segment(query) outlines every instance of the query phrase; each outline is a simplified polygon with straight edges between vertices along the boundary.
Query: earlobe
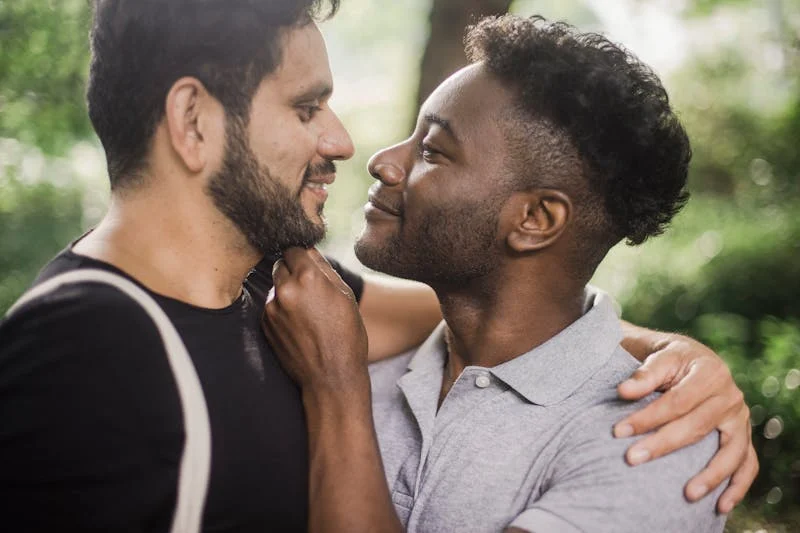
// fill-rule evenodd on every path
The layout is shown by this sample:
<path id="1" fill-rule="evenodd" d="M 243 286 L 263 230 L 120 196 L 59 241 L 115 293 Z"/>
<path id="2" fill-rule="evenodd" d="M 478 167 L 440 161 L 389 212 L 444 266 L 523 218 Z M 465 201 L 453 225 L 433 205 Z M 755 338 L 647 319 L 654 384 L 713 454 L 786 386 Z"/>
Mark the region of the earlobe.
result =
<path id="1" fill-rule="evenodd" d="M 206 167 L 208 146 L 205 138 L 204 123 L 208 94 L 201 82 L 195 78 L 185 77 L 177 81 L 172 87 L 167 97 L 165 113 L 166 123 L 170 141 L 177 158 L 186 166 L 187 170 L 193 173 L 200 173 Z"/>
<path id="2" fill-rule="evenodd" d="M 548 189 L 540 189 L 518 194 L 512 201 L 512 224 L 506 239 L 509 247 L 516 252 L 522 253 L 540 250 L 552 245 L 562 235 L 572 217 L 572 203 L 569 197 L 561 191 Z"/>

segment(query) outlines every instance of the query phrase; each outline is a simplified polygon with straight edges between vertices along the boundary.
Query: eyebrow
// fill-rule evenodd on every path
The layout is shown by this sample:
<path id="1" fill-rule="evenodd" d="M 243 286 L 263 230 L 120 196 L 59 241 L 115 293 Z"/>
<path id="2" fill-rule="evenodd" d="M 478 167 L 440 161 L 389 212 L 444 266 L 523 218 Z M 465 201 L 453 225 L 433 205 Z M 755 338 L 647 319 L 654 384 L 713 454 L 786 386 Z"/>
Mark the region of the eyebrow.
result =
<path id="1" fill-rule="evenodd" d="M 293 97 L 292 101 L 296 103 L 300 103 L 305 101 L 318 99 L 323 100 L 327 98 L 332 94 L 333 88 L 328 82 L 320 82 L 314 85 L 313 85 L 301 93 Z"/>
<path id="2" fill-rule="evenodd" d="M 435 124 L 441 127 L 444 131 L 448 133 L 450 137 L 458 143 L 461 143 L 453 128 L 450 121 L 446 119 L 437 114 L 433 113 L 429 113 L 424 116 L 424 122 L 430 124 Z"/>

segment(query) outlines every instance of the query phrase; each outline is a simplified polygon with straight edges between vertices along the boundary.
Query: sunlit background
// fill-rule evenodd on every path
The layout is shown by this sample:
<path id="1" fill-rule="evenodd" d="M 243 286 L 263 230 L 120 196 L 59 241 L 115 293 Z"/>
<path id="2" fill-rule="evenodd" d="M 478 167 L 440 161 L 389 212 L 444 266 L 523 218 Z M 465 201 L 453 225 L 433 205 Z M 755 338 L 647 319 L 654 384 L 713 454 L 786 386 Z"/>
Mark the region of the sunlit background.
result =
<path id="1" fill-rule="evenodd" d="M 617 246 L 602 266 L 594 282 L 617 296 L 629 321 L 653 327 L 685 332 L 713 346 L 728 362 L 752 409 L 753 434 L 762 469 L 746 503 L 740 506 L 729 521 L 728 531 L 800 532 L 800 210 L 800 0 L 518 0 L 510 5 L 511 12 L 565 20 L 583 29 L 603 32 L 647 61 L 663 79 L 692 139 L 694 155 L 691 177 L 692 199 L 666 235 L 636 248 Z M 109 197 L 104 158 L 86 117 L 83 95 L 87 66 L 88 1 L 84 0 L 0 0 L 0 313 L 16 299 L 46 261 L 101 217 Z M 371 179 L 364 168 L 373 151 L 406 137 L 414 120 L 423 54 L 430 37 L 432 0 L 343 0 L 339 14 L 321 27 L 327 38 L 336 87 L 332 103 L 350 131 L 358 150 L 353 160 L 342 164 L 326 210 L 331 228 L 325 250 L 348 265 L 359 268 L 350 248 L 363 223 L 361 211 Z M 434 0 L 454 8 L 482 3 Z"/>

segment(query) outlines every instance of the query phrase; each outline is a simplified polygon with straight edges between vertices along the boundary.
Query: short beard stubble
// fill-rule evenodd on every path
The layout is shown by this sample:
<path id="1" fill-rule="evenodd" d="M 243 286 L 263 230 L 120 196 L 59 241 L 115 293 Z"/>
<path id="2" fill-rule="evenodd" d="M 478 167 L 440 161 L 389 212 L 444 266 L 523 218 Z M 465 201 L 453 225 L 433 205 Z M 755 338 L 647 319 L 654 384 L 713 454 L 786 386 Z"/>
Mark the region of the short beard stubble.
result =
<path id="1" fill-rule="evenodd" d="M 397 230 L 378 244 L 364 237 L 368 230 L 355 242 L 355 255 L 365 266 L 390 275 L 422 282 L 435 287 L 446 287 L 463 286 L 494 271 L 500 261 L 496 241 L 500 205 L 499 198 L 492 198 L 488 202 L 438 206 L 413 227 L 401 216 Z"/>
<path id="2" fill-rule="evenodd" d="M 220 212 L 224 214 L 243 234 L 250 245 L 264 255 L 277 256 L 289 247 L 301 247 L 308 248 L 314 246 L 325 237 L 325 224 L 316 224 L 307 217 L 300 202 L 299 195 L 303 188 L 295 194 L 285 185 L 273 177 L 267 167 L 259 163 L 247 140 L 246 127 L 241 119 L 228 117 L 226 124 L 226 140 L 225 155 L 220 170 L 211 177 L 207 186 L 207 192 Z M 314 167 L 309 165 L 305 178 L 318 172 L 331 172 L 332 161 Z M 317 211 L 321 218 L 323 205 Z"/>

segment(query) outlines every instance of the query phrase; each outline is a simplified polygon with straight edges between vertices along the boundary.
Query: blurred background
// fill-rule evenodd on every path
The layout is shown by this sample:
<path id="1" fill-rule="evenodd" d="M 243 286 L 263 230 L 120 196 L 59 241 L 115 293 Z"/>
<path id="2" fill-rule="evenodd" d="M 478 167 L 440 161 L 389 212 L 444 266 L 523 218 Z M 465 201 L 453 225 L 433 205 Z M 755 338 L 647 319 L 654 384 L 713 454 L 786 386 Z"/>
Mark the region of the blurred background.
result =
<path id="1" fill-rule="evenodd" d="M 666 235 L 638 247 L 617 246 L 602 266 L 593 282 L 616 296 L 627 320 L 650 327 L 685 332 L 712 346 L 729 364 L 752 409 L 753 437 L 762 468 L 748 498 L 729 519 L 728 531 L 800 532 L 800 151 L 800 0 L 343 0 L 339 14 L 324 25 L 336 86 L 332 104 L 350 130 L 358 151 L 354 160 L 342 164 L 326 210 L 331 228 L 325 250 L 348 265 L 360 269 L 350 249 L 362 225 L 362 208 L 371 179 L 364 168 L 373 151 L 407 137 L 419 106 L 434 86 L 464 63 L 461 41 L 464 27 L 478 15 L 511 12 L 564 20 L 584 30 L 600 31 L 633 51 L 660 74 L 690 135 L 695 153 L 690 178 L 692 199 Z M 44 263 L 102 216 L 108 197 L 104 156 L 87 120 L 83 95 L 88 67 L 88 0 L 0 0 L 0 314 L 22 293 Z"/>

